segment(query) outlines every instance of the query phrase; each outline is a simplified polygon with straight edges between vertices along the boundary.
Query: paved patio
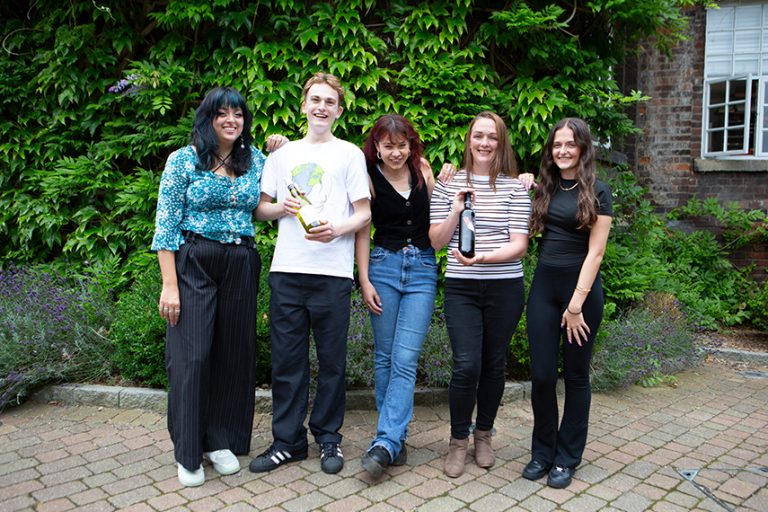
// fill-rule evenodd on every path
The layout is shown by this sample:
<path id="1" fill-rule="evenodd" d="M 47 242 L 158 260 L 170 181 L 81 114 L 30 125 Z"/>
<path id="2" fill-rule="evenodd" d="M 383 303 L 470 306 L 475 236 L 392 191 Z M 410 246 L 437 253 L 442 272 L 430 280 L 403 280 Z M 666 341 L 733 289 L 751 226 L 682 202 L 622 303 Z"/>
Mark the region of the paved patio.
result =
<path id="1" fill-rule="evenodd" d="M 346 466 L 339 475 L 324 475 L 320 470 L 317 448 L 312 447 L 309 459 L 259 476 L 244 470 L 234 476 L 220 477 L 207 465 L 205 486 L 184 489 L 177 481 L 164 414 L 139 409 L 28 403 L 0 415 L 0 510 L 157 511 L 259 510 L 282 511 L 382 511 L 401 510 L 436 511 L 615 511 L 768 510 L 768 373 L 768 368 L 752 367 L 752 374 L 732 365 L 710 363 L 680 375 L 678 387 L 632 388 L 619 393 L 594 394 L 590 436 L 583 463 L 569 489 L 558 491 L 519 476 L 527 460 L 532 417 L 528 399 L 510 401 L 502 407 L 496 429 L 497 464 L 490 470 L 479 469 L 470 458 L 465 475 L 456 480 L 445 477 L 441 470 L 449 435 L 447 405 L 417 406 L 409 440 L 409 465 L 393 469 L 378 482 L 372 482 L 359 466 L 359 457 L 375 429 L 375 412 L 359 410 L 348 411 L 343 431 Z M 252 455 L 259 453 L 270 443 L 270 415 L 258 412 L 254 421 Z M 239 458 L 245 468 L 250 457 Z"/>

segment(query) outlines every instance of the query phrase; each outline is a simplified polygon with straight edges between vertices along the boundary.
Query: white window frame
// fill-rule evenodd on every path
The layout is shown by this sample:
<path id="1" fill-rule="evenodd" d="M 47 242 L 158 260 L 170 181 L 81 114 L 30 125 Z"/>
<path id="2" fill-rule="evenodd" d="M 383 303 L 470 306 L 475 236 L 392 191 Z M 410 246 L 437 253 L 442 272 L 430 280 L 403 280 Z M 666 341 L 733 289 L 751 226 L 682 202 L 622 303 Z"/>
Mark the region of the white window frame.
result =
<path id="1" fill-rule="evenodd" d="M 751 100 L 753 79 L 752 75 L 743 75 L 738 77 L 718 78 L 706 80 L 704 85 L 705 107 L 703 118 L 703 139 L 704 157 L 725 156 L 747 156 L 749 151 L 750 125 Z M 725 102 L 713 104 L 709 102 L 711 97 L 710 93 L 712 84 L 726 83 Z M 711 128 L 709 117 L 711 110 L 717 107 L 724 107 L 724 126 Z M 741 100 L 731 100 L 731 82 L 745 82 L 745 98 Z M 742 135 L 742 147 L 738 149 L 727 149 L 729 136 L 729 132 L 740 130 Z M 730 107 L 744 104 L 744 117 L 741 124 L 730 124 L 730 116 L 732 111 Z M 709 148 L 710 134 L 715 132 L 723 132 L 723 148 Z"/>
<path id="2" fill-rule="evenodd" d="M 764 105 L 767 94 L 765 90 L 768 83 L 768 2 L 747 1 L 722 3 L 718 9 L 707 9 L 704 82 L 702 103 L 701 158 L 722 159 L 768 159 L 768 150 L 762 151 L 764 138 L 768 138 L 768 105 Z M 715 128 L 709 126 L 711 109 L 717 105 L 710 105 L 711 85 L 727 82 L 725 103 L 718 105 L 726 108 L 724 126 Z M 730 101 L 730 82 L 747 80 L 746 99 L 735 102 Z M 744 102 L 744 124 L 729 125 L 729 107 Z M 742 129 L 742 148 L 727 150 L 729 132 L 733 137 L 733 130 Z M 709 148 L 711 133 L 723 129 L 723 148 Z M 749 45 L 750 39 L 746 39 L 747 45 L 745 54 L 743 37 L 739 48 L 739 36 L 759 31 L 759 42 L 752 39 L 755 44 Z M 756 20 L 755 11 L 759 6 L 761 12 L 758 25 L 750 22 Z M 752 104 L 753 87 L 757 87 L 756 101 Z M 751 71 L 735 72 L 750 66 Z M 750 123 L 753 117 L 754 122 L 750 130 Z M 726 40 L 726 47 L 721 46 Z M 724 66 L 730 71 L 725 72 Z M 744 60 L 745 56 L 752 58 Z"/>

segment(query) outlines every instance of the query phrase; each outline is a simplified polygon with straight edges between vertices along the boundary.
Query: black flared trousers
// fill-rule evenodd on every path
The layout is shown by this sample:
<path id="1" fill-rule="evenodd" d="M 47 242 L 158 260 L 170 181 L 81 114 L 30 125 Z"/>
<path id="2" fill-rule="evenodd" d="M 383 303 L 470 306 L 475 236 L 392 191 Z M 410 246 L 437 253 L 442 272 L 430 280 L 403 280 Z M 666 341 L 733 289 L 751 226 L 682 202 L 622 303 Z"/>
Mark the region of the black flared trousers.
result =
<path id="1" fill-rule="evenodd" d="M 532 439 L 532 458 L 546 464 L 574 468 L 580 464 L 587 439 L 591 393 L 589 372 L 594 339 L 602 320 L 604 300 L 599 273 L 582 307 L 584 318 L 590 329 L 589 339 L 580 346 L 574 342 L 568 344 L 564 328 L 560 328 L 561 318 L 575 289 L 581 267 L 554 267 L 539 263 L 535 273 L 528 300 L 526 314 L 531 363 L 532 394 L 531 399 L 534 416 L 534 425 Z M 558 405 L 556 391 L 558 375 L 558 357 L 561 351 L 565 389 L 565 396 L 562 420 L 558 427 Z"/>
<path id="2" fill-rule="evenodd" d="M 255 394 L 256 307 L 261 259 L 251 240 L 241 245 L 227 245 L 188 234 L 186 242 L 176 253 L 176 266 L 181 306 L 180 319 L 176 326 L 167 325 L 166 364 L 170 387 L 168 397 L 168 426 L 176 460 L 189 470 L 194 471 L 201 465 L 203 452 L 228 449 L 237 454 L 247 454 L 250 450 Z"/>

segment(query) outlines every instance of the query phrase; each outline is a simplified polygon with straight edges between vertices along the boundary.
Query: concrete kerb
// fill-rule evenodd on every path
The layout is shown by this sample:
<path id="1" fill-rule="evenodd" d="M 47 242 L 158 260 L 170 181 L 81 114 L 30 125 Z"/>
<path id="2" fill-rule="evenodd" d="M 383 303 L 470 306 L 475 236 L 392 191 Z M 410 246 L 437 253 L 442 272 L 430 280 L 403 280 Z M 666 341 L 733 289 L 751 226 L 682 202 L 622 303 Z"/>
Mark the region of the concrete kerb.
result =
<path id="1" fill-rule="evenodd" d="M 167 408 L 167 393 L 163 390 L 144 388 L 81 384 L 61 384 L 48 386 L 33 395 L 32 400 L 41 403 L 55 402 L 70 405 L 83 405 L 130 409 L 141 409 L 164 413 Z M 414 401 L 416 405 L 427 406 L 446 404 L 448 400 L 448 390 L 444 388 L 432 388 L 420 387 L 415 390 Z M 375 410 L 375 398 L 374 391 L 370 389 L 347 391 L 347 410 Z M 531 382 L 506 382 L 502 403 L 507 403 L 530 398 Z M 271 391 L 258 388 L 255 393 L 255 408 L 258 413 L 271 413 Z"/>
<path id="2" fill-rule="evenodd" d="M 768 353 L 747 351 L 732 349 L 726 349 L 714 347 L 705 347 L 705 351 L 711 356 L 736 362 L 750 363 L 764 366 L 768 366 Z"/>

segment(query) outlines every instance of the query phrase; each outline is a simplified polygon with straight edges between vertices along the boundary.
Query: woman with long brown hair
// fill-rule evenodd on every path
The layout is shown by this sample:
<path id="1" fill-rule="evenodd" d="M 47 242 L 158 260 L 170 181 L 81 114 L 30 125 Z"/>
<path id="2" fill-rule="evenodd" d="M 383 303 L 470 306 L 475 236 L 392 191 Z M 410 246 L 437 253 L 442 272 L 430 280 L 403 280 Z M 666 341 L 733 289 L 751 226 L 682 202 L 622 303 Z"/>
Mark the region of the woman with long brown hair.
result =
<path id="1" fill-rule="evenodd" d="M 589 372 L 593 342 L 602 319 L 604 302 L 599 271 L 612 221 L 612 202 L 609 186 L 595 178 L 595 153 L 588 125 L 579 118 L 564 118 L 553 127 L 543 150 L 539 179 L 532 206 L 531 236 L 540 235 L 538 262 L 528 300 L 526 315 L 531 362 L 532 390 L 531 398 L 534 415 L 531 460 L 523 470 L 524 477 L 533 481 L 548 474 L 547 485 L 556 488 L 564 488 L 570 485 L 575 469 L 580 463 L 586 442 L 591 395 Z M 561 345 L 566 397 L 562 419 L 558 426 L 558 407 L 556 391 L 558 359 Z"/>
<path id="2" fill-rule="evenodd" d="M 444 473 L 452 479 L 461 476 L 464 470 L 475 405 L 477 409 L 474 431 L 475 462 L 479 467 L 488 468 L 494 465 L 495 457 L 491 442 L 493 427 L 504 389 L 506 357 L 509 342 L 522 314 L 524 302 L 523 270 L 520 260 L 527 250 L 530 201 L 525 187 L 519 179 L 514 155 L 503 119 L 491 112 L 482 112 L 475 117 L 469 127 L 465 142 L 464 166 L 449 183 L 438 182 L 432 198 L 430 237 L 433 248 L 437 249 L 448 246 L 444 307 L 453 356 L 453 367 L 449 390 L 449 404 L 451 419 L 451 436 L 448 453 L 444 465 Z M 468 258 L 458 251 L 458 222 L 467 196 L 471 197 L 475 216 L 476 247 L 474 255 Z"/>

